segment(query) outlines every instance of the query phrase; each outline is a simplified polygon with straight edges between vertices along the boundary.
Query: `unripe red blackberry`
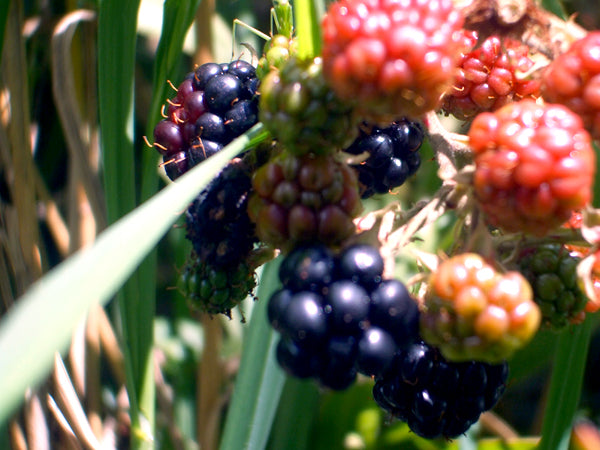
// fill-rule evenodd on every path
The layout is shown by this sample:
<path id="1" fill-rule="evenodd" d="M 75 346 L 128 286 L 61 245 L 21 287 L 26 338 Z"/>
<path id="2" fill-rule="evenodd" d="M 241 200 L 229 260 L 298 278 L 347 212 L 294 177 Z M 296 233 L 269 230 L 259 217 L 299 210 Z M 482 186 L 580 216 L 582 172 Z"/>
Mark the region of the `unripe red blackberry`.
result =
<path id="1" fill-rule="evenodd" d="M 584 37 L 574 42 L 566 52 L 556 57 L 550 65 L 545 69 L 542 79 L 542 94 L 546 101 L 563 104 L 582 118 L 585 128 L 590 132 L 594 139 L 600 138 L 600 31 L 594 31 L 589 33 Z"/>
<path id="2" fill-rule="evenodd" d="M 585 130 L 579 117 L 564 106 L 551 104 L 541 105 L 532 100 L 523 100 L 505 106 L 492 113 L 482 113 L 475 118 L 469 131 L 469 141 L 474 154 L 475 169 L 474 182 L 475 195 L 490 224 L 510 232 L 520 231 L 542 236 L 565 222 L 573 210 L 583 209 L 591 200 L 596 158 L 589 135 Z"/>
<path id="3" fill-rule="evenodd" d="M 256 285 L 254 270 L 244 261 L 225 267 L 216 267 L 192 254 L 193 255 L 181 274 L 178 286 L 187 300 L 190 307 L 195 310 L 212 315 L 217 314 L 224 314 L 231 318 L 231 310 L 251 294 Z"/>
<path id="4" fill-rule="evenodd" d="M 282 153 L 256 171 L 252 180 L 253 192 L 248 205 L 249 216 L 256 225 L 256 232 L 261 241 L 287 251 L 300 243 L 317 241 L 328 244 L 339 244 L 355 232 L 353 218 L 357 216 L 362 207 L 358 191 L 358 184 L 355 173 L 345 164 L 330 156 L 315 157 L 307 155 L 300 157 Z"/>
<path id="5" fill-rule="evenodd" d="M 408 178 L 414 174 L 420 166 L 421 160 L 419 150 L 424 138 L 424 132 L 422 127 L 419 123 L 405 119 L 401 119 L 384 128 L 364 123 L 360 128 L 359 136 L 345 152 L 357 155 L 367 153 L 369 157 L 363 162 L 352 166 L 358 173 L 362 198 L 368 198 L 376 194 L 384 194 L 404 184 Z"/>
<path id="6" fill-rule="evenodd" d="M 268 128 L 272 135 L 276 139 L 291 153 L 298 155 L 313 153 L 317 155 L 329 154 L 350 144 L 356 135 L 356 120 L 351 107 L 341 102 L 325 82 L 322 72 L 322 61 L 320 57 L 306 60 L 293 57 L 283 63 L 280 69 L 271 72 L 261 82 L 260 120 Z"/>
<path id="7" fill-rule="evenodd" d="M 502 38 L 496 35 L 488 36 L 483 43 L 478 43 L 478 32 L 469 30 L 463 30 L 464 48 L 458 64 L 458 72 L 452 86 L 445 94 L 443 98 L 442 109 L 460 119 L 468 120 L 474 118 L 479 112 L 493 111 L 512 101 L 517 101 L 524 98 L 536 98 L 540 96 L 540 80 L 526 73 L 534 67 L 534 62 L 529 56 L 529 46 L 510 38 Z"/>
<path id="8" fill-rule="evenodd" d="M 542 313 L 542 320 L 544 324 L 555 330 L 561 330 L 578 318 L 588 300 L 578 285 L 576 269 L 581 258 L 572 255 L 564 246 L 549 244 L 526 250 L 518 262 L 520 271 L 528 280 L 533 288 L 534 300 L 539 306 Z"/>
<path id="9" fill-rule="evenodd" d="M 253 65 L 241 60 L 237 60 L 227 64 L 207 63 L 196 68 L 194 72 L 189 73 L 177 89 L 177 96 L 167 101 L 166 118 L 157 124 L 154 130 L 154 147 L 163 155 L 163 164 L 168 177 L 173 180 L 221 149 L 235 138 L 242 134 L 258 122 L 258 82 Z"/>
<path id="10" fill-rule="evenodd" d="M 534 336 L 540 324 L 541 314 L 538 306 L 534 303 L 531 287 L 525 278 L 517 272 L 499 273 L 478 255 L 471 253 L 465 253 L 453 257 L 441 263 L 437 269 L 430 277 L 421 315 L 421 335 L 429 344 L 438 347 L 446 358 L 453 361 L 476 360 L 495 363 L 508 358 Z"/>
<path id="11" fill-rule="evenodd" d="M 322 21 L 324 74 L 332 88 L 343 100 L 355 102 L 364 117 L 379 122 L 389 122 L 404 116 L 415 118 L 438 107 L 440 98 L 452 81 L 460 49 L 460 30 L 464 19 L 451 0 L 430 2 L 411 0 L 400 2 L 390 2 L 382 0 L 341 0 L 332 3 Z"/>

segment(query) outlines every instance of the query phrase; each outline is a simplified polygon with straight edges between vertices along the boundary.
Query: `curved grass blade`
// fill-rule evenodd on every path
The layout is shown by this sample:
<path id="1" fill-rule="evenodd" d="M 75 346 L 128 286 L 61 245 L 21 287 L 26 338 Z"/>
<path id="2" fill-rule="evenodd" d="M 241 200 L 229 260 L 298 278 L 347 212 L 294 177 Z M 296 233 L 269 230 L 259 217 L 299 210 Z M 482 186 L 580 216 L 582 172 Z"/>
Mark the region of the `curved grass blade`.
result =
<path id="1" fill-rule="evenodd" d="M 264 449 L 267 443 L 271 427 L 278 405 L 285 378 L 284 374 L 275 362 L 275 349 L 278 337 L 268 322 L 266 312 L 269 296 L 279 287 L 278 270 L 281 257 L 265 265 L 260 281 L 258 293 L 259 301 L 254 307 L 242 354 L 241 366 L 237 378 L 232 401 L 226 421 L 220 448 L 221 450 Z"/>
<path id="2" fill-rule="evenodd" d="M 230 159 L 246 148 L 264 139 L 268 135 L 260 123 L 221 151 L 187 173 L 99 235 L 93 246 L 79 251 L 62 263 L 32 286 L 15 304 L 0 321 L 0 367 L 4 368 L 0 373 L 0 424 L 4 424 L 21 401 L 27 388 L 40 382 L 51 369 L 56 351 L 64 350 L 68 344 L 73 331 L 92 304 L 108 302 L 135 269 L 143 258 L 157 243 L 197 194 L 227 163 Z"/>
<path id="3" fill-rule="evenodd" d="M 554 365 L 551 378 L 548 400 L 546 405 L 539 450 L 568 450 L 573 421 L 579 402 L 591 333 L 594 321 L 588 318 L 584 323 L 564 332 L 560 335 L 556 349 Z"/>
<path id="4" fill-rule="evenodd" d="M 321 53 L 321 37 L 320 20 L 322 12 L 317 4 L 315 0 L 299 0 L 294 3 L 294 16 L 296 27 L 296 33 L 298 41 L 298 54 L 300 58 L 313 58 Z"/>

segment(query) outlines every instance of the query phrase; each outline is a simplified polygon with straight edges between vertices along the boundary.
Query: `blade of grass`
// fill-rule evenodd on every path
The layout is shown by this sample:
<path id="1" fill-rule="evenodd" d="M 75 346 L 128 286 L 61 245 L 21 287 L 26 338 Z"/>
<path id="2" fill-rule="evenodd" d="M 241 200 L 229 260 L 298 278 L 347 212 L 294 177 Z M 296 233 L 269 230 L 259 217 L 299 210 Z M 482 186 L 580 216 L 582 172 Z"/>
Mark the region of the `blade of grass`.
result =
<path id="1" fill-rule="evenodd" d="M 105 0 L 100 4 L 98 30 L 98 73 L 99 113 L 103 166 L 103 175 L 107 207 L 108 223 L 112 223 L 136 207 L 136 185 L 134 165 L 134 107 L 134 80 L 137 19 L 140 0 L 124 2 L 117 0 Z M 154 300 L 141 297 L 143 281 L 137 272 L 125 284 L 117 297 L 119 310 L 121 343 L 125 357 L 126 381 L 130 407 L 131 427 L 131 444 L 133 448 L 143 448 L 149 445 L 154 434 L 155 390 L 153 375 L 152 344 L 152 320 L 154 313 Z"/>
<path id="2" fill-rule="evenodd" d="M 298 54 L 300 58 L 312 58 L 321 53 L 321 37 L 320 20 L 321 14 L 314 0 L 299 0 L 294 3 L 294 17 L 296 30 L 296 34 L 298 41 Z"/>
<path id="3" fill-rule="evenodd" d="M 278 339 L 277 334 L 268 323 L 266 311 L 269 297 L 279 286 L 278 269 L 281 257 L 277 259 L 265 265 L 260 281 L 258 292 L 259 301 L 253 309 L 252 316 L 242 352 L 242 358 L 231 405 L 227 417 L 220 447 L 221 450 L 256 449 L 265 449 L 286 376 L 277 365 L 275 358 L 275 349 Z"/>
<path id="4" fill-rule="evenodd" d="M 573 420 L 579 403 L 590 338 L 593 326 L 593 322 L 589 317 L 584 323 L 564 332 L 560 335 L 556 349 L 554 365 L 551 378 L 548 400 L 546 405 L 539 450 L 568 450 Z"/>
<path id="5" fill-rule="evenodd" d="M 105 304 L 117 291 L 145 256 L 168 230 L 197 194 L 230 159 L 252 144 L 265 139 L 267 134 L 260 123 L 218 153 L 193 169 L 101 233 L 93 246 L 79 251 L 59 265 L 36 283 L 23 295 L 0 321 L 0 367 L 13 369 L 0 371 L 0 424 L 4 424 L 22 400 L 25 390 L 43 380 L 52 366 L 55 352 L 66 349 L 72 333 L 90 306 L 98 303 Z"/>

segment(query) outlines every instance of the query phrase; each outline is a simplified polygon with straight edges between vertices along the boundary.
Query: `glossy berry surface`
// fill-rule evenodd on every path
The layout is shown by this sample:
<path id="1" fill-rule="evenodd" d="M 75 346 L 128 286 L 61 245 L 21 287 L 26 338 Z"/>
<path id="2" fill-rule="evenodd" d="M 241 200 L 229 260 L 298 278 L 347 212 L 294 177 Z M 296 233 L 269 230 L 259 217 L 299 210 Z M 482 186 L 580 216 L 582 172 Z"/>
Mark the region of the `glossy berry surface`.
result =
<path id="1" fill-rule="evenodd" d="M 482 42 L 478 42 L 478 32 L 469 30 L 463 30 L 463 41 L 464 49 L 458 64 L 458 71 L 454 83 L 444 96 L 442 106 L 444 111 L 460 119 L 466 120 L 474 118 L 479 112 L 493 111 L 513 101 L 517 101 L 526 98 L 536 98 L 541 95 L 539 78 L 527 74 L 533 67 L 535 63 L 529 56 L 530 49 L 527 45 L 510 38 L 502 38 L 496 35 L 489 36 Z"/>
<path id="2" fill-rule="evenodd" d="M 241 60 L 237 60 L 227 64 L 207 63 L 198 67 L 192 72 L 188 74 L 178 87 L 176 96 L 168 101 L 165 118 L 154 127 L 154 146 L 163 157 L 163 165 L 168 177 L 174 180 L 202 161 L 216 153 L 235 138 L 242 134 L 258 122 L 258 82 L 253 65 Z"/>
<path id="3" fill-rule="evenodd" d="M 421 159 L 419 151 L 424 138 L 424 132 L 422 127 L 418 122 L 402 119 L 391 124 L 387 127 L 382 128 L 364 123 L 360 130 L 360 136 L 344 151 L 351 154 L 362 155 L 366 153 L 367 157 L 363 162 L 351 166 L 358 172 L 362 198 L 368 198 L 376 194 L 384 194 L 389 192 L 393 189 L 402 185 L 417 171 L 421 164 Z"/>
<path id="4" fill-rule="evenodd" d="M 378 405 L 399 419 L 406 422 L 412 431 L 422 437 L 430 439 L 442 436 L 447 439 L 455 438 L 466 432 L 479 418 L 481 413 L 492 408 L 505 390 L 508 373 L 508 365 L 504 362 L 494 365 L 477 362 L 454 363 L 446 360 L 439 351 L 423 342 L 416 342 L 404 351 L 397 353 L 390 367 L 382 376 L 377 378 L 373 390 L 373 396 Z"/>
<path id="5" fill-rule="evenodd" d="M 464 253 L 443 261 L 430 277 L 422 311 L 420 331 L 423 338 L 428 343 L 439 348 L 445 358 L 455 361 L 478 360 L 493 363 L 506 359 L 530 340 L 538 329 L 541 319 L 539 307 L 534 302 L 531 287 L 525 278 L 518 272 L 499 273 L 478 255 L 471 253 Z"/>
<path id="6" fill-rule="evenodd" d="M 353 0 L 342 0 L 332 3 L 322 21 L 324 73 L 332 89 L 343 99 L 356 103 L 364 117 L 370 117 L 377 121 L 392 121 L 404 116 L 417 117 L 426 112 L 437 108 L 440 98 L 454 77 L 455 64 L 459 56 L 459 36 L 456 32 L 462 27 L 463 17 L 450 0 L 427 2 L 415 0 L 400 2 Z"/>
<path id="7" fill-rule="evenodd" d="M 482 113 L 475 118 L 469 131 L 469 142 L 474 154 L 475 167 L 474 182 L 475 194 L 490 224 L 510 232 L 525 232 L 542 236 L 565 222 L 574 210 L 582 208 L 591 201 L 596 156 L 591 144 L 590 137 L 578 116 L 563 106 L 551 104 L 539 105 L 532 100 L 523 100 L 505 106 L 493 113 Z"/>
<path id="8" fill-rule="evenodd" d="M 267 309 L 268 321 L 281 335 L 277 353 L 280 366 L 290 374 L 302 378 L 315 378 L 322 386 L 337 390 L 345 389 L 353 383 L 358 373 L 369 376 L 381 376 L 390 365 L 398 352 L 418 339 L 418 307 L 402 283 L 396 280 L 381 280 L 383 264 L 377 248 L 362 244 L 358 244 L 343 249 L 336 254 L 323 245 L 308 245 L 296 247 L 282 261 L 278 275 L 283 286 L 271 296 Z M 373 300 L 377 291 L 379 296 L 375 306 Z"/>
<path id="9" fill-rule="evenodd" d="M 592 135 L 596 139 L 600 138 L 600 31 L 592 31 L 582 38 L 574 42 L 566 52 L 556 57 L 550 65 L 545 70 L 542 77 L 542 92 L 544 99 L 550 102 L 563 104 L 582 118 L 585 127 Z"/>

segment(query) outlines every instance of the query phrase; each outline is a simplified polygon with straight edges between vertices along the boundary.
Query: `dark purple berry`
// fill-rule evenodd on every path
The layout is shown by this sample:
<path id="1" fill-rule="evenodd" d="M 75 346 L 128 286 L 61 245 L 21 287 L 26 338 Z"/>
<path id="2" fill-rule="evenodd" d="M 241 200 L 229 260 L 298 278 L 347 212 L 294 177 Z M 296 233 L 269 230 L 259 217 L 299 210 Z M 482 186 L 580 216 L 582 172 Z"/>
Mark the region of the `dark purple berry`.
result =
<path id="1" fill-rule="evenodd" d="M 319 291 L 332 281 L 334 269 L 334 260 L 332 252 L 326 247 L 322 245 L 309 245 L 299 247 L 294 250 L 285 258 L 280 267 L 279 272 L 279 277 L 284 286 L 296 291 L 305 290 Z"/>
<path id="2" fill-rule="evenodd" d="M 282 313 L 279 322 L 282 334 L 297 342 L 301 343 L 306 346 L 317 345 L 325 339 L 328 330 L 326 317 L 322 305 L 322 300 L 321 296 L 313 292 L 303 291 L 293 295 L 287 307 Z"/>
<path id="3" fill-rule="evenodd" d="M 224 114 L 224 122 L 227 133 L 231 136 L 238 136 L 242 134 L 258 122 L 258 104 L 249 100 L 243 100 L 238 102 L 228 111 Z"/>
<path id="4" fill-rule="evenodd" d="M 336 331 L 343 333 L 357 333 L 361 331 L 361 325 L 367 320 L 369 313 L 369 298 L 367 292 L 361 287 L 348 280 L 340 280 L 329 285 L 325 299 L 327 307 L 326 308 L 332 328 Z"/>
<path id="5" fill-rule="evenodd" d="M 197 90 L 203 91 L 208 81 L 214 77 L 214 76 L 221 75 L 223 72 L 221 65 L 214 63 L 207 63 L 200 66 L 195 70 L 194 77 L 194 89 Z"/>
<path id="6" fill-rule="evenodd" d="M 159 122 L 154 129 L 154 147 L 163 155 L 173 155 L 183 150 L 185 145 L 181 130 L 176 124 L 166 119 Z"/>
<path id="7" fill-rule="evenodd" d="M 273 294 L 270 298 L 267 307 L 267 313 L 268 319 L 273 328 L 278 331 L 281 331 L 280 320 L 283 313 L 290 303 L 293 295 L 291 291 L 287 289 L 280 289 Z"/>
<path id="8" fill-rule="evenodd" d="M 373 289 L 381 281 L 384 268 L 384 262 L 377 248 L 366 244 L 356 244 L 344 250 L 339 257 L 338 266 L 339 278 L 345 279 L 349 279 L 369 290 Z"/>
<path id="9" fill-rule="evenodd" d="M 202 162 L 222 149 L 223 145 L 217 142 L 206 139 L 203 139 L 196 137 L 193 141 L 189 148 L 188 153 L 189 159 L 192 167 Z"/>
<path id="10" fill-rule="evenodd" d="M 419 312 L 417 304 L 412 298 L 403 283 L 394 279 L 382 281 L 371 294 L 371 301 L 369 318 L 371 323 L 388 331 L 399 346 L 404 346 L 411 343 L 418 335 L 419 321 Z"/>
<path id="11" fill-rule="evenodd" d="M 196 121 L 196 135 L 205 140 L 210 140 L 216 142 L 224 142 L 227 133 L 223 119 L 219 115 L 208 112 L 201 115 Z"/>
<path id="12" fill-rule="evenodd" d="M 236 101 L 240 100 L 240 95 L 242 88 L 242 84 L 239 78 L 231 74 L 225 74 L 221 76 L 211 78 L 207 83 L 204 90 L 204 100 L 206 105 L 209 110 L 219 114 L 224 113 L 230 109 Z"/>
<path id="13" fill-rule="evenodd" d="M 395 343 L 391 336 L 385 331 L 377 327 L 369 327 L 364 333 L 359 341 L 358 346 L 357 368 L 360 373 L 369 376 L 380 376 L 392 363 L 396 349 Z"/>
<path id="14" fill-rule="evenodd" d="M 319 370 L 319 363 L 318 359 L 312 350 L 308 350 L 298 343 L 288 339 L 280 339 L 276 348 L 276 358 L 281 368 L 289 374 L 298 378 L 307 378 L 315 376 Z"/>

